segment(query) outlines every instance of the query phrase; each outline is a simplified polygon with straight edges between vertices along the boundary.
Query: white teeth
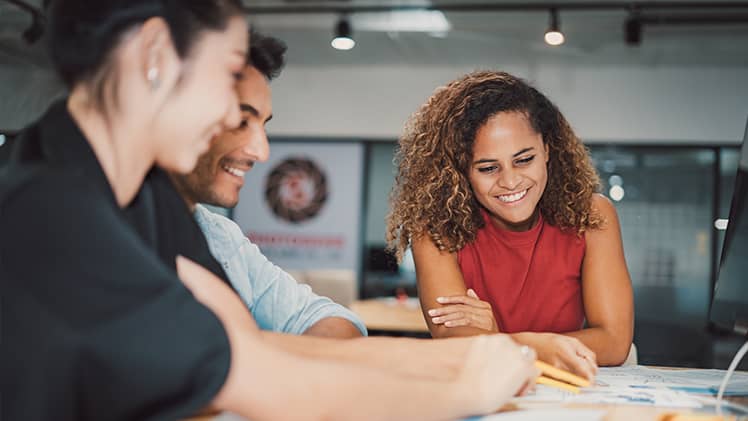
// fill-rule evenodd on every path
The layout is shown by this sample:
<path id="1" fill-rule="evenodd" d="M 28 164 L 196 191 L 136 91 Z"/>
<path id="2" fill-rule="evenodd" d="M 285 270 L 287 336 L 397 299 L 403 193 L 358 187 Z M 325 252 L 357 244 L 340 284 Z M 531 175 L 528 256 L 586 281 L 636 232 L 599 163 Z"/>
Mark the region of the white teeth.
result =
<path id="1" fill-rule="evenodd" d="M 230 167 L 224 165 L 222 168 L 229 173 L 238 177 L 243 177 L 247 173 L 244 171 L 240 170 L 236 168 Z"/>
<path id="2" fill-rule="evenodd" d="M 525 196 L 528 190 L 527 189 L 525 190 L 514 194 L 508 195 L 502 195 L 498 196 L 498 199 L 503 202 L 508 203 L 514 202 L 519 200 Z"/>

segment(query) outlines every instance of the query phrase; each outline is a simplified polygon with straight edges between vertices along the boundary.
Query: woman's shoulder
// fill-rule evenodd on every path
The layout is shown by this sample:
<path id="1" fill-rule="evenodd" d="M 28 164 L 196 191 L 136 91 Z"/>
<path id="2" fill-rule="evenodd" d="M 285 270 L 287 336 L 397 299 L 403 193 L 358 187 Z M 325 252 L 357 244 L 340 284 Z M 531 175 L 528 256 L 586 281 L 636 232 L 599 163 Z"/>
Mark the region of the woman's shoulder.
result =
<path id="1" fill-rule="evenodd" d="M 37 199 L 61 199 L 65 201 L 83 196 L 92 199 L 94 184 L 88 181 L 83 172 L 75 169 L 55 167 L 43 164 L 10 164 L 0 170 L 0 182 L 2 197 L 6 200 Z"/>
<path id="2" fill-rule="evenodd" d="M 47 219 L 70 223 L 79 218 L 91 218 L 95 212 L 103 208 L 97 205 L 106 203 L 106 196 L 97 191 L 94 184 L 84 176 L 82 172 L 76 170 L 55 168 L 43 165 L 11 165 L 0 169 L 0 217 L 9 223 L 19 223 L 25 220 L 43 217 Z"/>
<path id="3" fill-rule="evenodd" d="M 611 200 L 604 195 L 600 193 L 593 193 L 591 197 L 591 204 L 592 210 L 597 210 L 604 211 L 615 210 L 614 206 Z"/>
<path id="4" fill-rule="evenodd" d="M 616 209 L 612 201 L 605 196 L 599 193 L 593 193 L 591 200 L 591 211 L 599 216 L 602 222 L 601 227 L 605 227 L 611 219 L 617 219 L 617 214 Z"/>

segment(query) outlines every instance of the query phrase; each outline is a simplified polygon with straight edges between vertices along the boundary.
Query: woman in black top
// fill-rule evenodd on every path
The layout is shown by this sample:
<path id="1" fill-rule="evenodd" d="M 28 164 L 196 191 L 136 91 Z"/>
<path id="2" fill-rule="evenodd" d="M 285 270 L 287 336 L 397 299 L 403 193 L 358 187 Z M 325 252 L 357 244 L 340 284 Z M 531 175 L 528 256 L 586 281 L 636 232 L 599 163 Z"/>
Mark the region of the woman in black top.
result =
<path id="1" fill-rule="evenodd" d="M 208 271 L 182 258 L 176 265 L 179 273 L 161 262 L 144 237 L 129 225 L 123 209 L 130 205 L 153 164 L 174 171 L 188 172 L 215 133 L 240 123 L 233 78 L 243 69 L 248 32 L 237 0 L 57 0 L 51 5 L 49 30 L 51 59 L 70 90 L 70 97 L 54 105 L 21 136 L 11 164 L 0 170 L 0 279 L 2 283 L 2 373 L 3 420 L 178 419 L 208 406 L 234 411 L 254 419 L 372 419 L 453 418 L 497 409 L 533 375 L 531 352 L 523 352 L 502 335 L 471 340 L 454 377 L 438 380 L 399 375 L 348 363 L 313 360 L 279 350 L 260 339 L 256 325 L 236 295 Z"/>
<path id="2" fill-rule="evenodd" d="M 54 106 L 19 138 L 13 161 L 0 178 L 0 277 L 3 283 L 3 419 L 176 419 L 196 412 L 213 400 L 225 382 L 230 364 L 230 347 L 223 327 L 213 314 L 198 302 L 125 222 L 121 208 L 130 203 L 153 164 L 188 172 L 215 132 L 239 123 L 239 111 L 233 87 L 236 75 L 243 68 L 248 33 L 239 2 L 226 0 L 204 1 L 53 1 L 49 29 L 50 54 L 57 70 L 70 89 L 70 97 Z"/>

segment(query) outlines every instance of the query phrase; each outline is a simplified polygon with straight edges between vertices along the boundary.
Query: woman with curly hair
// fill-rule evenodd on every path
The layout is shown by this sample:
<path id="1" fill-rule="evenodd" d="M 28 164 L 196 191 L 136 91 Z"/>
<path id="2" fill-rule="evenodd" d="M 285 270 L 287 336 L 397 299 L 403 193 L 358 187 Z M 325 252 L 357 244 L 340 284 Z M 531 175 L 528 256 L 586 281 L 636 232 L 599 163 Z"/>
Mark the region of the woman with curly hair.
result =
<path id="1" fill-rule="evenodd" d="M 412 248 L 416 268 L 420 300 L 432 337 L 466 336 L 494 332 L 510 333 L 517 342 L 534 347 L 540 359 L 591 378 L 599 365 L 620 365 L 627 357 L 633 337 L 633 293 L 625 261 L 617 214 L 611 202 L 596 192 L 600 182 L 586 150 L 556 106 L 542 94 L 522 80 L 507 73 L 483 71 L 469 74 L 437 90 L 430 99 L 412 116 L 399 143 L 396 159 L 398 170 L 392 196 L 387 235 L 388 246 L 401 258 L 408 247 Z"/>

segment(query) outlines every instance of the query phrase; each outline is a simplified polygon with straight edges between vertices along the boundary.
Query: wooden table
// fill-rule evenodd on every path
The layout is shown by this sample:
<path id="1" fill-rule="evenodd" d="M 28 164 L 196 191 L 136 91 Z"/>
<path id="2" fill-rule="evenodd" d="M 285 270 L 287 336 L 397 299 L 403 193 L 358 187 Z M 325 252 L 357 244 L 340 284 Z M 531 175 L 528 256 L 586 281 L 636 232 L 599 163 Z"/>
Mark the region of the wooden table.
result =
<path id="1" fill-rule="evenodd" d="M 355 301 L 348 306 L 355 313 L 359 315 L 368 329 L 373 330 L 399 332 L 428 333 L 429 331 L 418 303 L 417 299 L 410 299 L 407 301 L 400 301 L 394 298 L 379 298 Z"/>

